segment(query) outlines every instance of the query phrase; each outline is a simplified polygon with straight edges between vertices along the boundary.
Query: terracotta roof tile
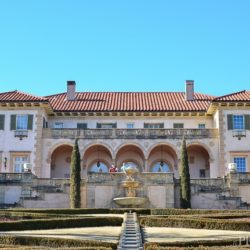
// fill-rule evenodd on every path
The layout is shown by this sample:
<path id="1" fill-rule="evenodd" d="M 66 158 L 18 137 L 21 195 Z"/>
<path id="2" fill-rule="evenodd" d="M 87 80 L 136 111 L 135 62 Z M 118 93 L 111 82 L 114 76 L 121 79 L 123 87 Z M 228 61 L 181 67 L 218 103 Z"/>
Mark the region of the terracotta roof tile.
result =
<path id="1" fill-rule="evenodd" d="M 43 97 L 40 97 L 32 95 L 15 90 L 15 91 L 6 92 L 0 93 L 0 102 L 48 102 L 48 99 Z"/>
<path id="2" fill-rule="evenodd" d="M 213 96 L 195 93 L 195 100 L 191 101 L 185 101 L 185 92 L 76 92 L 76 100 L 70 101 L 66 100 L 66 93 L 58 94 L 46 97 L 48 98 L 53 110 L 57 112 L 90 112 L 121 111 L 132 112 L 141 111 L 143 112 L 152 111 L 206 111 L 209 105 L 214 98 Z"/>
<path id="3" fill-rule="evenodd" d="M 248 101 L 249 103 L 250 99 L 250 91 L 242 90 L 244 91 L 237 92 L 222 96 L 215 98 L 214 101 L 218 102 L 223 101 L 227 101 L 225 102 L 231 101 L 235 102 L 240 101 Z"/>

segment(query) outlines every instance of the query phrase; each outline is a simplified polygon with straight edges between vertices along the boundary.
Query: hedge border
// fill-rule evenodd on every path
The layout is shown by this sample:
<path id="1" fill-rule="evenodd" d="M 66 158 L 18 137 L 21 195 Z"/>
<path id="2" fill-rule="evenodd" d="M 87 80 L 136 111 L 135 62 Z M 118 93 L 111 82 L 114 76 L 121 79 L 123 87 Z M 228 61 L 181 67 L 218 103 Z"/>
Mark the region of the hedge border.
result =
<path id="1" fill-rule="evenodd" d="M 78 218 L 73 218 L 53 219 L 49 219 L 43 220 L 45 219 L 28 220 L 0 222 L 0 230 L 3 231 L 12 231 L 29 230 L 48 229 L 65 228 L 88 227 L 111 226 L 121 226 L 122 222 L 123 222 L 123 218 L 117 217 L 88 217 L 80 218 L 82 217 Z"/>
<path id="2" fill-rule="evenodd" d="M 102 247 L 114 249 L 117 249 L 117 243 L 99 241 L 70 239 L 55 238 L 49 237 L 38 237 L 16 236 L 0 236 L 0 244 L 5 245 L 12 245 L 33 246 L 42 246 L 54 248 L 69 247 Z"/>

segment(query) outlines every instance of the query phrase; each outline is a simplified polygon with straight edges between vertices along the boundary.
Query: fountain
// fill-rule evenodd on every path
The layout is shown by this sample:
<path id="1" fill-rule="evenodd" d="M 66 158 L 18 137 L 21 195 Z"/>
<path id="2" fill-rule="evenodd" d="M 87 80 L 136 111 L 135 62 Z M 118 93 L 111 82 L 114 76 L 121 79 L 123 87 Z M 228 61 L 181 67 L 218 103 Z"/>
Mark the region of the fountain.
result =
<path id="1" fill-rule="evenodd" d="M 126 197 L 118 197 L 113 199 L 114 202 L 118 205 L 124 207 L 138 207 L 142 206 L 146 203 L 147 199 L 148 198 L 141 197 L 137 197 L 136 194 L 136 190 L 141 184 L 140 182 L 134 179 L 134 176 L 138 173 L 138 169 L 135 167 L 131 166 L 127 166 L 123 165 L 122 168 L 123 171 L 126 175 L 126 179 L 121 182 L 121 186 L 126 189 L 125 190 Z"/>

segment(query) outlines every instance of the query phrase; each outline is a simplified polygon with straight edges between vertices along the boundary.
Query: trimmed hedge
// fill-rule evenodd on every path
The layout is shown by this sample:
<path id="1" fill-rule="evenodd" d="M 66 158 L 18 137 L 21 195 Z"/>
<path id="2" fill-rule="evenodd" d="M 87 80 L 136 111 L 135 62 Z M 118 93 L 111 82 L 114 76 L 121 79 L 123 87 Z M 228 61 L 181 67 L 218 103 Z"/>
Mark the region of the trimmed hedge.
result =
<path id="1" fill-rule="evenodd" d="M 81 208 L 77 209 L 13 209 L 7 210 L 9 209 L 4 210 L 0 210 L 1 213 L 1 211 L 12 212 L 21 212 L 39 214 L 39 213 L 46 214 L 56 214 L 60 215 L 73 214 L 71 215 L 78 214 L 122 214 L 126 212 L 135 212 L 138 214 L 142 214 L 149 215 L 151 214 L 151 210 L 149 209 L 143 209 L 137 208 L 139 209 L 133 208 L 119 209 L 108 209 L 104 208 L 92 209 L 84 208 Z"/>
<path id="2" fill-rule="evenodd" d="M 175 249 L 182 249 L 188 247 L 192 247 L 191 249 L 202 246 L 203 247 L 216 247 L 216 249 L 223 249 L 223 247 L 234 247 L 238 249 L 239 249 L 240 245 L 239 239 L 226 239 L 224 240 L 202 240 L 183 242 L 149 242 L 144 244 L 144 246 L 145 250 L 162 249 L 169 249 L 169 247 L 178 247 Z M 249 245 L 244 245 L 247 246 Z"/>
<path id="3" fill-rule="evenodd" d="M 164 209 L 151 209 L 151 215 L 190 215 L 209 214 L 216 214 L 221 213 L 219 214 L 226 213 L 237 214 L 241 214 L 248 213 L 249 215 L 249 210 L 216 210 L 198 209 L 179 209 L 171 208 L 168 208 Z"/>
<path id="4" fill-rule="evenodd" d="M 44 219 L 28 220 L 16 221 L 4 222 L 0 222 L 0 230 L 3 231 L 27 230 L 46 229 L 65 228 L 88 227 L 111 226 L 121 226 L 122 222 L 123 222 L 123 218 L 117 217 L 87 217 L 81 218 L 75 218 L 53 219 Z"/>
<path id="5" fill-rule="evenodd" d="M 109 242 L 108 242 L 81 240 L 68 239 L 43 237 L 36 237 L 16 236 L 0 236 L 0 244 L 5 245 L 15 245 L 36 246 L 43 246 L 50 247 L 53 249 L 57 248 L 74 247 L 72 248 L 80 247 L 84 247 L 89 249 L 89 247 L 96 249 L 102 248 L 109 249 L 117 249 L 117 244 Z"/>
<path id="6" fill-rule="evenodd" d="M 156 227 L 171 227 L 190 228 L 205 229 L 228 230 L 245 231 L 249 231 L 250 229 L 250 222 L 248 221 L 233 221 L 218 219 L 219 220 L 213 219 L 201 218 L 179 217 L 181 216 L 177 217 L 170 216 L 166 218 L 167 217 L 159 217 L 148 216 L 146 217 L 139 217 L 139 221 L 141 226 Z"/>

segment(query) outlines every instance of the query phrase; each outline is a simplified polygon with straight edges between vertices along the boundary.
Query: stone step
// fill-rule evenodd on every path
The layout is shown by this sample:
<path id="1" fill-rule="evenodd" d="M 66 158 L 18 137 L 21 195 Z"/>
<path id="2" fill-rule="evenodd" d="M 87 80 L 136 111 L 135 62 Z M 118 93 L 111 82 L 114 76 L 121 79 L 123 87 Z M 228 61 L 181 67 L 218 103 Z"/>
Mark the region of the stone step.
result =
<path id="1" fill-rule="evenodd" d="M 118 250 L 141 250 L 143 249 L 142 244 L 140 228 L 138 222 L 136 213 L 130 214 L 132 213 L 125 213 L 124 216 L 124 221 L 122 225 L 122 231 L 118 247 Z"/>

